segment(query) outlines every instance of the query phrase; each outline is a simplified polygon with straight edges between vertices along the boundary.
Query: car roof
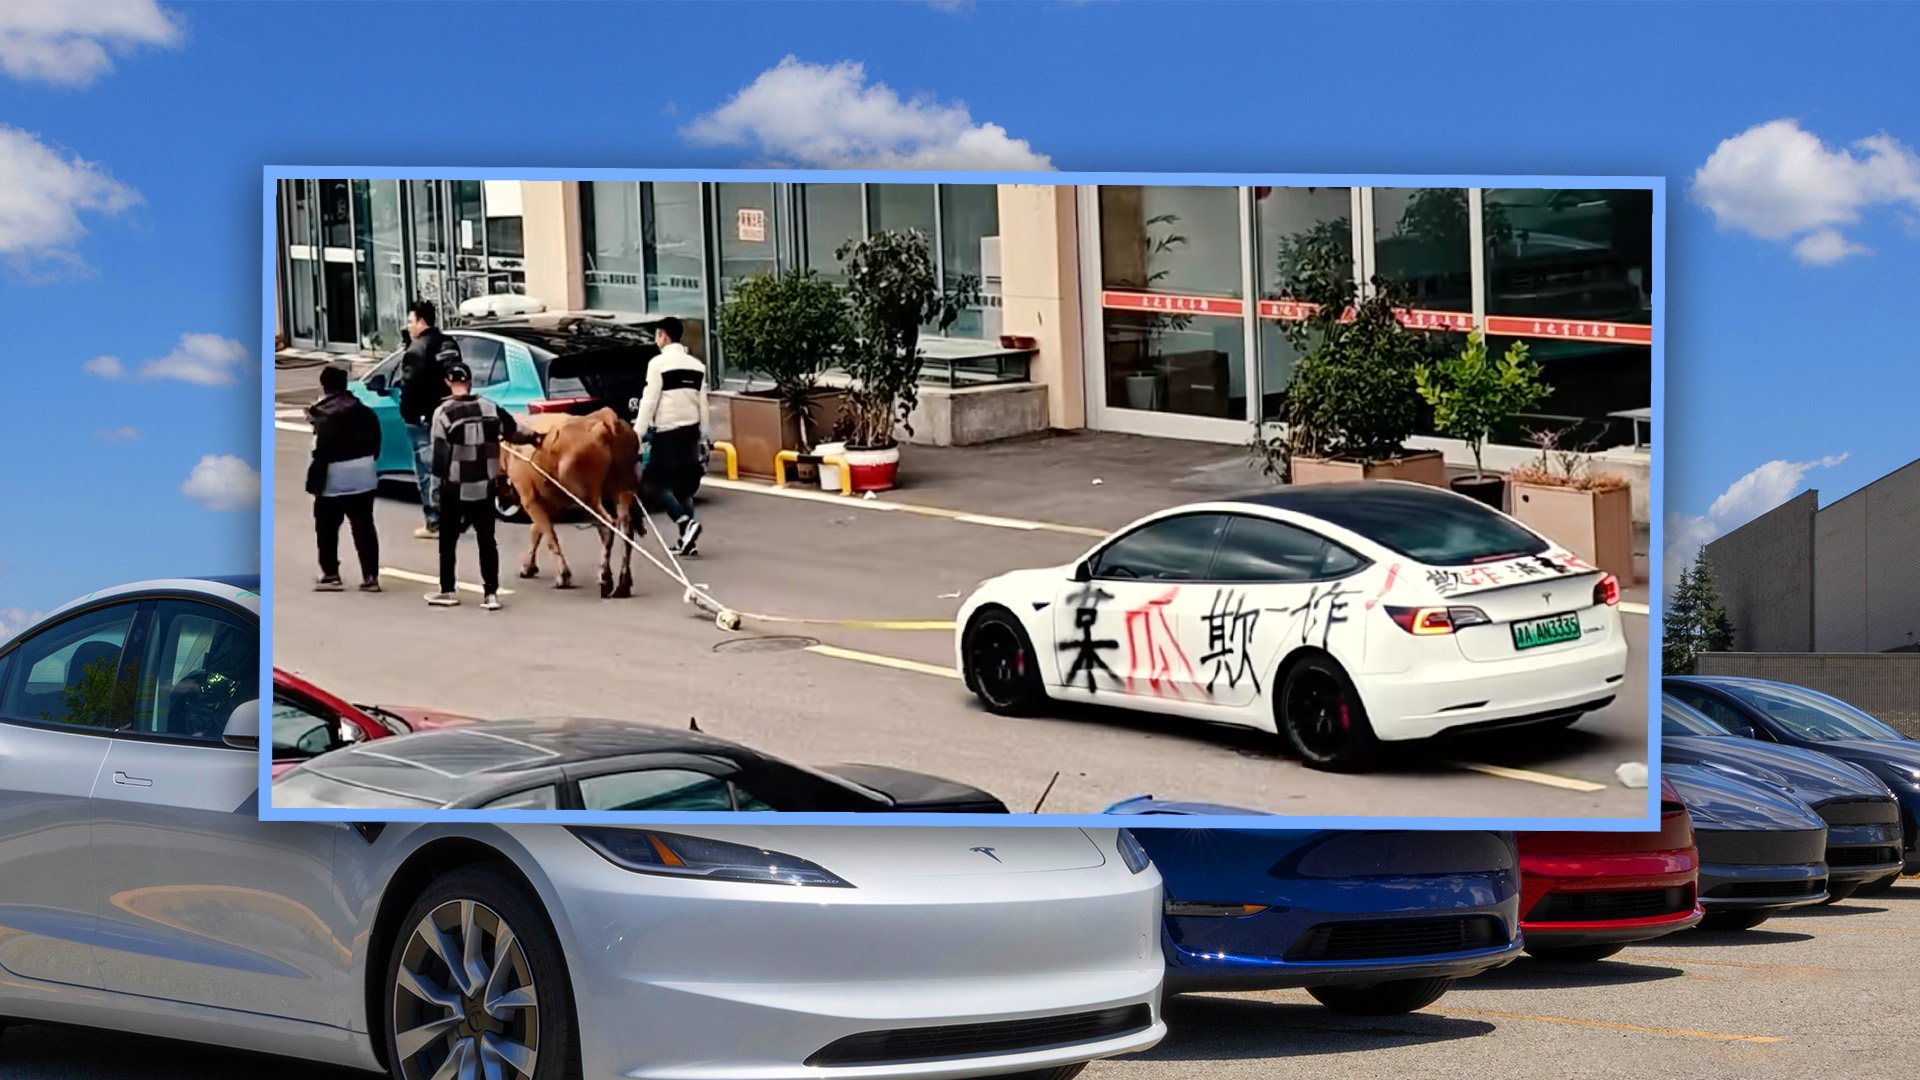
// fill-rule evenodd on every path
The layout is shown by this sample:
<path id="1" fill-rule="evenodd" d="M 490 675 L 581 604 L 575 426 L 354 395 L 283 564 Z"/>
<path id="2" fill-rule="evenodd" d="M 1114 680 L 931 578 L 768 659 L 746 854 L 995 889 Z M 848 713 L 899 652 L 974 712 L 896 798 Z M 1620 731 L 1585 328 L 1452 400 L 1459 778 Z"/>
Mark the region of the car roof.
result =
<path id="1" fill-rule="evenodd" d="M 1362 480 L 1318 484 L 1288 485 L 1230 497 L 1224 501 L 1270 507 L 1314 516 L 1352 528 L 1341 511 L 1352 506 L 1357 498 L 1401 506 L 1412 512 L 1431 507 L 1457 507 L 1463 496 L 1449 490 L 1426 484 L 1396 481 Z"/>
<path id="2" fill-rule="evenodd" d="M 652 346 L 652 329 L 665 317 L 617 318 L 609 315 L 574 313 L 474 320 L 449 329 L 449 333 L 486 333 L 515 340 L 558 356 L 638 345 Z"/>
<path id="3" fill-rule="evenodd" d="M 115 600 L 155 594 L 198 594 L 235 604 L 258 616 L 260 579 L 259 574 L 194 576 L 147 580 L 112 586 L 90 593 L 61 605 L 11 637 L 0 638 L 0 643 L 22 636 L 77 609 Z"/>
<path id="4" fill-rule="evenodd" d="M 483 784 L 489 788 L 511 782 L 516 776 L 609 759 L 649 755 L 695 755 L 735 761 L 760 757 L 748 748 L 696 732 L 617 720 L 554 717 L 486 721 L 483 725 L 428 730 L 345 747 L 309 761 L 302 769 L 344 782 L 448 802 L 474 795 Z"/>

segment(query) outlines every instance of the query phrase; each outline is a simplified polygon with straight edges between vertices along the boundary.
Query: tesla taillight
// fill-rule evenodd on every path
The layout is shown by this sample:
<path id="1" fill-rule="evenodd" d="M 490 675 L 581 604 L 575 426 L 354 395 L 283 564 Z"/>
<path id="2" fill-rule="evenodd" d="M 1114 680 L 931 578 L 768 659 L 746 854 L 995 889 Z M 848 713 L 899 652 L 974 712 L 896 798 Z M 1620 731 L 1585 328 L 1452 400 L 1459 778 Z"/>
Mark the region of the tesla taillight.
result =
<path id="1" fill-rule="evenodd" d="M 1490 619 L 1481 609 L 1464 606 L 1438 607 L 1404 607 L 1386 606 L 1386 610 L 1390 618 L 1405 631 L 1416 636 L 1445 635 L 1470 626 L 1491 623 Z"/>
<path id="2" fill-rule="evenodd" d="M 1595 586 L 1593 596 L 1593 603 L 1611 606 L 1617 606 L 1620 600 L 1620 592 L 1618 579 L 1614 574 L 1608 573 L 1603 575 L 1599 582 Z"/>

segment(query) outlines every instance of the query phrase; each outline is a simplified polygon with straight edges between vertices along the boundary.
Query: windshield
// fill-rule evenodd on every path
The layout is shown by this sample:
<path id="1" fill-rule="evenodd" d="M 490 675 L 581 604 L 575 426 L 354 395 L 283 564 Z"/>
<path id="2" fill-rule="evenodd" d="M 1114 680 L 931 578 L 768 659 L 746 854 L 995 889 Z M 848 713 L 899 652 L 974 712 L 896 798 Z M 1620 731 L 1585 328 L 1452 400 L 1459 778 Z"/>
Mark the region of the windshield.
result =
<path id="1" fill-rule="evenodd" d="M 1730 732 L 1705 715 L 1667 695 L 1662 701 L 1662 735 L 1730 736 Z"/>
<path id="2" fill-rule="evenodd" d="M 1396 553 L 1430 566 L 1465 566 L 1543 554 L 1551 544 L 1518 523 L 1474 501 L 1442 491 L 1409 491 L 1410 485 L 1384 485 L 1373 490 L 1341 486 L 1320 494 L 1309 491 L 1288 492 L 1286 506 L 1348 529 Z"/>
<path id="3" fill-rule="evenodd" d="M 1800 687 L 1751 684 L 1726 684 L 1724 688 L 1780 725 L 1796 737 L 1812 741 L 1830 741 L 1856 739 L 1879 741 L 1906 741 L 1899 732 L 1869 715 L 1837 699 Z"/>

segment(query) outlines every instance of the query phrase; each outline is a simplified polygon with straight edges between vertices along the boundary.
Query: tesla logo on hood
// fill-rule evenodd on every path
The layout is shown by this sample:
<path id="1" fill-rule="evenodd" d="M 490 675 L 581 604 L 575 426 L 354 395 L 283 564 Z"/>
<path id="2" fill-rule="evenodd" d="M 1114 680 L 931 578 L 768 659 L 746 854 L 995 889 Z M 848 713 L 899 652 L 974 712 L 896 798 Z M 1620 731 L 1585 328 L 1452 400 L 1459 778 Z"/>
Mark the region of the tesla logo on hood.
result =
<path id="1" fill-rule="evenodd" d="M 969 848 L 970 852 L 978 853 L 984 855 L 997 863 L 1002 861 L 995 853 L 994 847 L 980 846 Z"/>

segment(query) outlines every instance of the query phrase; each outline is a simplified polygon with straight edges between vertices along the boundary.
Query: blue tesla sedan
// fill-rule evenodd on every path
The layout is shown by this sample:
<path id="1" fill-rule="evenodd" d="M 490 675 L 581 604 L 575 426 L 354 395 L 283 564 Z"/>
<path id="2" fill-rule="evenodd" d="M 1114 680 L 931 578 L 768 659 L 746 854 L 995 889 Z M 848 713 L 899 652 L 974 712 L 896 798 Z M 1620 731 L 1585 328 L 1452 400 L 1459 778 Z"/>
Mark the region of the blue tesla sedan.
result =
<path id="1" fill-rule="evenodd" d="M 1455 981 L 1507 964 L 1520 954 L 1518 856 L 1511 834 L 1488 832 L 1245 830 L 1138 828 L 1131 832 L 1162 873 L 1165 891 L 1162 945 L 1167 964 L 1166 993 L 1304 988 L 1325 1006 L 1342 1012 L 1378 1015 L 1415 1011 L 1439 999 Z M 1198 814 L 1230 812 L 1203 804 L 1161 803 L 1145 796 L 1109 808 L 1115 814 Z"/>
<path id="2" fill-rule="evenodd" d="M 1737 735 L 1751 739 L 1812 749 L 1864 768 L 1888 787 L 1900 804 L 1902 824 L 1902 871 L 1886 874 L 1859 889 L 1864 893 L 1880 892 L 1896 883 L 1900 873 L 1920 873 L 1920 743 L 1843 700 L 1803 687 L 1760 679 L 1687 676 L 1664 678 L 1663 689 Z"/>
<path id="3" fill-rule="evenodd" d="M 1662 700 L 1662 761 L 1668 765 L 1695 765 L 1736 779 L 1757 783 L 1775 793 L 1791 796 L 1810 807 L 1827 825 L 1828 903 L 1844 899 L 1864 885 L 1902 872 L 1900 808 L 1886 785 L 1864 769 L 1811 749 L 1759 742 L 1734 736 L 1722 726 L 1668 694 Z"/>
<path id="4" fill-rule="evenodd" d="M 1823 820 L 1799 799 L 1754 781 L 1739 779 L 1701 766 L 1665 762 L 1662 777 L 1680 794 L 1692 819 L 1699 858 L 1698 896 L 1704 913 L 1700 929 L 1726 931 L 1750 929 L 1787 909 L 1826 902 L 1828 869 L 1824 859 L 1828 831 Z"/>

